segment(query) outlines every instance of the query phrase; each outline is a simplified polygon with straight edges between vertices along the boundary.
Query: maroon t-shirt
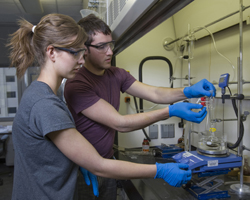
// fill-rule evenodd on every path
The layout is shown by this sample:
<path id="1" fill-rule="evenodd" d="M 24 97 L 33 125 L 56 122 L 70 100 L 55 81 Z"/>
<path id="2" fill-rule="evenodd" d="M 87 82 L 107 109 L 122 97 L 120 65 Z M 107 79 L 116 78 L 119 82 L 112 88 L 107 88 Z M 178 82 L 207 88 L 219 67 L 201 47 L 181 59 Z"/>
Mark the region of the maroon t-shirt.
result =
<path id="1" fill-rule="evenodd" d="M 120 103 L 120 92 L 124 92 L 133 84 L 136 79 L 125 70 L 117 67 L 112 67 L 106 70 L 103 76 L 98 76 L 94 74 L 89 71 L 83 66 L 76 75 L 74 79 L 70 79 L 66 81 L 64 92 L 65 99 L 72 114 L 74 118 L 76 125 L 77 130 L 94 146 L 101 156 L 107 158 L 111 158 L 113 154 L 113 146 L 115 134 L 115 130 L 109 127 L 102 124 L 96 122 L 88 118 L 80 112 L 95 104 L 101 98 L 109 103 L 118 111 Z"/>

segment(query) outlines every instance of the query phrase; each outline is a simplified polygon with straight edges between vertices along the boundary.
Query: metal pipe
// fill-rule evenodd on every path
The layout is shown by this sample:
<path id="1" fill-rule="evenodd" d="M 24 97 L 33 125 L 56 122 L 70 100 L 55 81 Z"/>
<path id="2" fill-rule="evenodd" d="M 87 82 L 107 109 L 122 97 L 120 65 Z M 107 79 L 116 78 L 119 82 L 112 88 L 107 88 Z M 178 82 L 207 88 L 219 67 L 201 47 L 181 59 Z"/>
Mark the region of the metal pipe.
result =
<path id="1" fill-rule="evenodd" d="M 221 120 L 224 121 L 237 121 L 237 119 L 223 119 L 225 120 Z"/>
<path id="2" fill-rule="evenodd" d="M 191 121 L 190 124 L 191 122 L 190 127 L 188 138 L 189 143 L 188 144 L 188 151 L 191 151 L 191 130 L 193 130 L 193 124 Z M 191 78 L 190 80 L 191 74 L 191 66 L 190 59 L 188 59 L 188 85 L 191 86 Z"/>
<path id="3" fill-rule="evenodd" d="M 190 59 L 188 59 L 188 85 L 191 86 L 191 66 Z"/>
<path id="4" fill-rule="evenodd" d="M 208 24 L 204 26 L 206 28 L 223 20 L 236 14 L 240 12 L 241 11 L 236 11 L 223 17 L 217 20 L 215 20 L 215 21 Z M 171 45 L 171 44 L 176 42 L 188 36 L 188 34 L 185 35 L 176 39 L 172 41 L 165 45 L 168 46 L 166 45 Z M 200 28 L 196 30 L 192 33 L 195 33 L 203 29 L 201 28 Z M 250 8 L 250 6 L 245 6 L 247 7 L 244 7 L 242 11 L 246 9 Z"/>
<path id="5" fill-rule="evenodd" d="M 226 119 L 222 118 L 224 119 L 215 119 L 216 122 L 231 121 L 237 121 L 239 119 Z"/>
<path id="6" fill-rule="evenodd" d="M 241 77 L 241 64 L 240 57 L 238 57 L 238 65 L 237 72 L 238 76 L 237 80 L 238 78 L 238 83 L 237 88 L 238 94 L 241 94 L 241 85 L 240 87 L 241 83 L 240 79 Z M 237 129 L 237 137 L 239 137 L 240 133 L 240 128 L 241 112 L 241 100 L 238 100 L 237 102 L 238 112 Z M 243 180 L 243 165 L 240 169 L 240 184 L 242 188 Z M 242 141 L 241 141 L 239 146 L 238 149 L 238 156 L 241 156 L 242 158 Z M 240 50 L 240 55 L 241 53 L 241 48 Z M 242 174 L 242 178 L 241 176 Z"/>
<path id="7" fill-rule="evenodd" d="M 191 136 L 193 128 L 193 124 L 194 123 L 190 122 L 190 128 L 188 132 L 188 151 L 191 151 Z"/>
<path id="8" fill-rule="evenodd" d="M 250 83 L 250 81 L 246 81 L 242 80 L 242 84 L 245 84 Z M 238 82 L 236 81 L 232 82 L 227 83 L 230 85 L 231 84 L 238 84 Z M 219 83 L 214 81 L 213 84 L 214 85 L 218 85 Z M 179 78 L 175 78 L 173 79 L 177 79 Z M 184 77 L 183 79 L 185 79 Z"/>
<path id="9" fill-rule="evenodd" d="M 250 148 L 248 148 L 244 146 L 244 148 L 242 149 L 250 151 Z"/>
<path id="10" fill-rule="evenodd" d="M 107 21 L 107 25 L 111 26 L 110 25 L 109 18 L 109 12 L 110 14 L 109 7 L 109 2 L 110 4 L 109 0 L 106 0 L 106 8 L 107 14 L 106 12 Z"/>
<path id="11" fill-rule="evenodd" d="M 239 25 L 239 58 L 238 77 L 238 94 L 242 94 L 243 88 L 242 90 L 243 70 L 243 0 L 240 0 L 239 3 L 240 18 Z M 238 133 L 238 137 L 240 134 L 240 130 L 242 107 L 242 100 L 238 100 L 238 127 L 237 131 Z M 243 166 L 241 166 L 240 171 L 240 181 L 241 189 L 243 186 Z M 242 156 L 243 147 L 242 149 L 243 143 L 243 139 L 240 143 L 238 150 L 238 155 L 242 157 L 243 155 Z"/>
<path id="12" fill-rule="evenodd" d="M 225 123 L 224 114 L 224 103 L 222 103 L 223 108 L 222 113 L 223 116 L 222 117 L 223 121 L 222 126 L 222 132 L 224 139 L 225 137 L 225 130 L 224 132 L 225 128 L 224 130 L 224 123 L 225 125 L 224 121 Z"/>

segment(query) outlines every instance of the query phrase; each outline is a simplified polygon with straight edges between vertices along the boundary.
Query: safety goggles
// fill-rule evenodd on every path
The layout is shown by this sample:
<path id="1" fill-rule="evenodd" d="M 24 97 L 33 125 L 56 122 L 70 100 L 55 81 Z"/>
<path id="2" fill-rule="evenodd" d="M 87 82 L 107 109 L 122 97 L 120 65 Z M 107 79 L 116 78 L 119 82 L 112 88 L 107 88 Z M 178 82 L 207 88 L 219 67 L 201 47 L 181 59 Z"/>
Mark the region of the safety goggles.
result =
<path id="1" fill-rule="evenodd" d="M 83 58 L 83 56 L 86 50 L 85 48 L 81 49 L 80 49 L 77 51 L 75 51 L 71 49 L 60 47 L 55 47 L 54 45 L 54 48 L 62 51 L 65 51 L 71 54 L 78 60 L 81 58 Z"/>
<path id="2" fill-rule="evenodd" d="M 115 45 L 115 41 L 113 39 L 112 41 L 100 44 L 101 45 L 95 45 L 87 44 L 85 43 L 86 46 L 94 47 L 95 48 L 101 53 L 105 53 L 107 52 L 109 48 L 113 51 Z"/>

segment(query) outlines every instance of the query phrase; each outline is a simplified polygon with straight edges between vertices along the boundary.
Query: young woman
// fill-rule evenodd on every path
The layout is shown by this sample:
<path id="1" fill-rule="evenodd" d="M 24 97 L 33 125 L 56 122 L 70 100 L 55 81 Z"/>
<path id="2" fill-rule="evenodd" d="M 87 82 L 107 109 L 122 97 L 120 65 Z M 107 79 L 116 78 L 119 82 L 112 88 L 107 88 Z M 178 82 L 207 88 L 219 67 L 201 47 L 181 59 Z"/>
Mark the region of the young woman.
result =
<path id="1" fill-rule="evenodd" d="M 176 164 L 171 163 L 167 164 L 146 165 L 108 159 L 102 158 L 93 147 L 75 128 L 74 121 L 65 103 L 56 96 L 56 92 L 61 84 L 63 78 L 69 79 L 74 77 L 80 67 L 84 62 L 83 56 L 85 51 L 84 43 L 87 37 L 83 29 L 71 18 L 67 16 L 59 14 L 50 14 L 43 17 L 39 23 L 35 26 L 24 20 L 19 21 L 20 28 L 16 32 L 12 34 L 9 42 L 11 65 L 17 68 L 17 77 L 21 78 L 29 66 L 36 61 L 41 69 L 39 77 L 25 90 L 13 123 L 13 140 L 15 152 L 14 182 L 12 199 L 33 199 L 73 199 L 76 184 L 78 165 L 99 176 L 120 179 L 143 178 L 162 178 L 173 186 L 179 186 L 191 179 L 191 170 L 183 170 L 180 168 L 188 168 L 188 165 Z"/>

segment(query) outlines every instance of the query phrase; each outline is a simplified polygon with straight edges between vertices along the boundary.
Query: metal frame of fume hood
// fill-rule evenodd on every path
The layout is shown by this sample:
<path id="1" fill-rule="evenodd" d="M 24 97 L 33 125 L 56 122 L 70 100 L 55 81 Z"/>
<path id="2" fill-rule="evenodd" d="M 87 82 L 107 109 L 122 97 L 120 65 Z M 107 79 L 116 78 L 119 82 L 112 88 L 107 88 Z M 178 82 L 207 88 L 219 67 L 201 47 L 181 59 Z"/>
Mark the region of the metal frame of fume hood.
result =
<path id="1" fill-rule="evenodd" d="M 126 31 L 122 36 L 117 39 L 116 38 L 116 43 L 114 51 L 113 49 L 114 56 L 117 55 L 137 40 L 143 36 L 161 23 L 167 19 L 172 16 L 184 7 L 193 1 L 194 0 L 160 0 L 151 8 Z"/>

